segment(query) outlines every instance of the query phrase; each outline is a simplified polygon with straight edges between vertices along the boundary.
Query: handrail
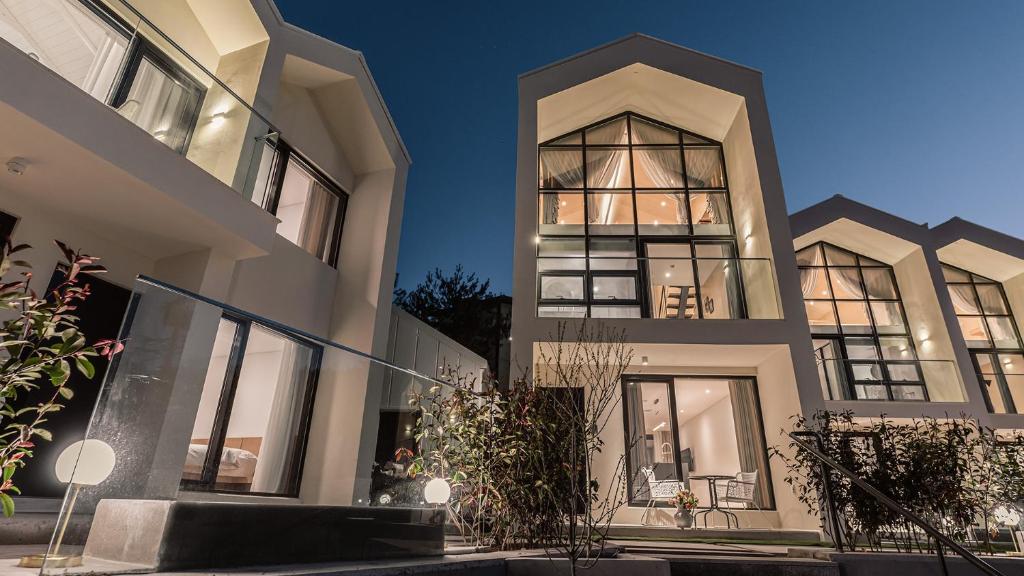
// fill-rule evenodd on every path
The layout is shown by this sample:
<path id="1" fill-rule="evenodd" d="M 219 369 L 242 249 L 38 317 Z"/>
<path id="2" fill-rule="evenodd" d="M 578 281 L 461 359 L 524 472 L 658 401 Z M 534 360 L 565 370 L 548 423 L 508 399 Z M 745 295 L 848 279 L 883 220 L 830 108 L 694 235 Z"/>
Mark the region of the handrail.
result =
<path id="1" fill-rule="evenodd" d="M 822 452 L 821 437 L 814 431 L 805 431 L 799 433 L 787 432 L 788 436 L 799 446 L 808 452 L 823 465 L 832 469 L 866 492 L 887 508 L 901 515 L 936 540 L 936 548 L 944 573 L 948 573 L 943 551 L 943 546 L 947 547 L 989 576 L 1005 576 L 1002 572 L 944 534 L 929 523 L 904 507 L 894 500 Z M 830 483 L 827 474 L 823 474 L 824 491 L 832 523 L 838 550 L 842 552 L 841 534 L 839 530 L 837 513 L 831 495 Z M 811 446 L 798 436 L 814 436 L 817 446 Z"/>

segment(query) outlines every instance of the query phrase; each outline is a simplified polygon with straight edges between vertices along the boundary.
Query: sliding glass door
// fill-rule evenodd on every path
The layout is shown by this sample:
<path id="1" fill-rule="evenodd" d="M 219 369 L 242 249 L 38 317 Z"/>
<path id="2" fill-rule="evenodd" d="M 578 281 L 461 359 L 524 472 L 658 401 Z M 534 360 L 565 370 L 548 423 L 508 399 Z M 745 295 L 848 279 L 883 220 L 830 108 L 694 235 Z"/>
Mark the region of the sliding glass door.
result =
<path id="1" fill-rule="evenodd" d="M 300 475 L 313 395 L 321 354 L 320 349 L 297 339 L 256 324 L 225 316 L 220 322 L 187 454 L 182 484 L 184 489 L 297 496 Z"/>
<path id="2" fill-rule="evenodd" d="M 774 507 L 764 432 L 755 380 L 750 378 L 680 376 L 626 377 L 624 386 L 626 445 L 631 447 L 626 457 L 631 485 L 632 504 L 646 504 L 648 499 L 647 480 L 680 480 L 698 495 L 704 506 L 710 501 L 707 482 L 689 479 L 694 475 L 720 474 L 733 476 L 740 472 L 757 472 L 756 502 L 762 508 Z"/>

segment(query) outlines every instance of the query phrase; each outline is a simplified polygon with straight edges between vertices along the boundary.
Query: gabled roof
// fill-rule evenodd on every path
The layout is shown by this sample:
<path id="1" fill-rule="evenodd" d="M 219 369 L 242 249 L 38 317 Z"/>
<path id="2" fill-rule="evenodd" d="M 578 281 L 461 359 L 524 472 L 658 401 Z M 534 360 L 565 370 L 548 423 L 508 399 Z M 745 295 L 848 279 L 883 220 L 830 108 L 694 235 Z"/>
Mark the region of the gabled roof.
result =
<path id="1" fill-rule="evenodd" d="M 955 217 L 931 229 L 936 248 L 941 248 L 960 240 L 965 240 L 1015 257 L 1024 261 L 1024 240 L 960 218 Z"/>
<path id="2" fill-rule="evenodd" d="M 906 240 L 919 244 L 927 243 L 929 231 L 927 224 L 918 224 L 838 194 L 832 197 L 790 215 L 790 224 L 794 239 L 798 238 L 833 222 L 843 219 L 849 220 L 874 229 L 880 230 Z"/>

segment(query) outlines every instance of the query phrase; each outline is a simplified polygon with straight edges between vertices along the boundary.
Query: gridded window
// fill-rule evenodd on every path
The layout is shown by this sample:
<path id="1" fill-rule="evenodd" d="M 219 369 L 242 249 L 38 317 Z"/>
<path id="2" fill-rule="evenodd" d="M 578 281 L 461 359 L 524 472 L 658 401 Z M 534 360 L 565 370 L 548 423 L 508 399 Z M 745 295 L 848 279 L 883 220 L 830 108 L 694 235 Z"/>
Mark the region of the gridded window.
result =
<path id="1" fill-rule="evenodd" d="M 943 273 L 951 300 L 965 341 L 970 351 L 990 411 L 1001 413 L 1021 413 L 1024 409 L 1024 352 L 1018 329 L 1001 284 L 988 278 L 944 264 Z"/>
<path id="2" fill-rule="evenodd" d="M 927 400 L 927 392 L 908 326 L 892 267 L 885 264 L 823 242 L 797 251 L 797 257 L 806 312 L 812 333 L 823 386 L 829 399 L 906 400 Z"/>
<path id="3" fill-rule="evenodd" d="M 624 113 L 540 144 L 538 160 L 538 317 L 637 317 L 650 314 L 648 267 L 642 263 L 647 239 L 696 238 L 735 242 L 722 144 L 634 113 Z M 565 277 L 573 277 L 572 290 L 567 290 Z M 578 274 L 556 274 L 555 271 L 578 270 Z"/>

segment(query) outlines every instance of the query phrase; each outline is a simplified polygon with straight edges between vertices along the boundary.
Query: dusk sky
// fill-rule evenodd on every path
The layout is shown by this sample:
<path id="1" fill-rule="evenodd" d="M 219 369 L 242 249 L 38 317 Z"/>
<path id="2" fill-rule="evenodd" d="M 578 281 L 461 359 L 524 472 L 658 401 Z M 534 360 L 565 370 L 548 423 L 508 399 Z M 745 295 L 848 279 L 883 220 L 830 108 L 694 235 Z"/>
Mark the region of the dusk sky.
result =
<path id="1" fill-rule="evenodd" d="M 1024 167 L 1024 4 L 1015 0 L 976 2 L 904 1 L 836 2 L 692 1 L 482 2 L 342 2 L 335 0 L 276 0 L 287 21 L 363 52 L 413 160 L 407 187 L 399 262 L 400 286 L 413 287 L 434 267 L 451 270 L 457 263 L 491 281 L 496 292 L 510 291 L 512 271 L 517 75 L 636 31 L 762 70 L 789 212 L 793 212 L 838 193 L 917 222 L 938 224 L 955 215 L 1016 236 L 1023 236 L 1020 172 Z"/>

